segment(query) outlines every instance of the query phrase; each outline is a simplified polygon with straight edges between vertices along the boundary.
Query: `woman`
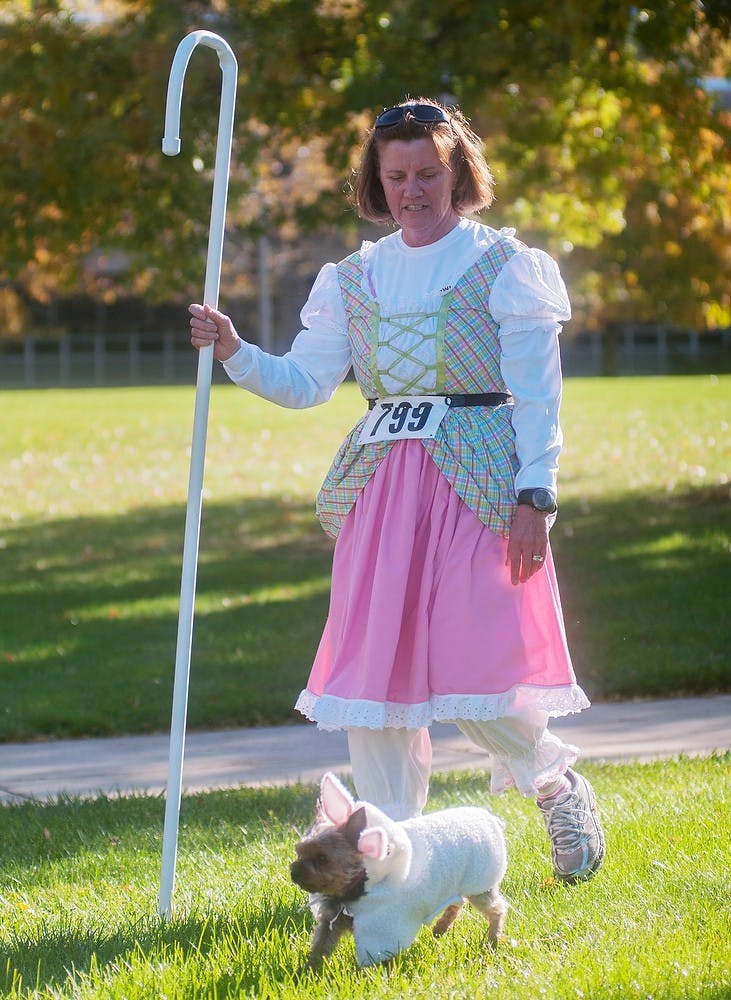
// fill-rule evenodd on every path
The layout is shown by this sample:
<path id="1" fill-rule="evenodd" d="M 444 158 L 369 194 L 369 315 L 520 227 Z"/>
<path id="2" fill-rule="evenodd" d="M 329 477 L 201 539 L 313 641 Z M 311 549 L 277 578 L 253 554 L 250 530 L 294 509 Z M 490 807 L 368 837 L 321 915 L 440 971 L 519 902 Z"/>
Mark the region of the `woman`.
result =
<path id="1" fill-rule="evenodd" d="M 422 98 L 402 103 L 379 114 L 364 143 L 353 196 L 361 218 L 398 225 L 398 230 L 321 270 L 301 315 L 303 326 L 286 357 L 270 356 L 239 338 L 228 316 L 208 307 L 191 305 L 191 343 L 197 348 L 211 345 L 234 383 L 287 407 L 305 407 L 325 402 L 352 367 L 370 408 L 340 448 L 318 497 L 318 517 L 336 541 L 329 615 L 307 686 L 296 707 L 323 729 L 346 728 L 356 793 L 397 819 L 420 813 L 426 802 L 431 762 L 430 721 L 452 721 L 490 756 L 494 794 L 512 786 L 537 800 L 547 826 L 556 876 L 570 882 L 591 877 L 602 862 L 604 845 L 592 787 L 570 768 L 579 753 L 547 730 L 548 717 L 581 711 L 590 704 L 573 676 L 548 538 L 555 511 L 561 381 L 557 334 L 571 310 L 556 263 L 542 251 L 526 248 L 509 229 L 497 231 L 465 218 L 491 204 L 494 184 L 479 141 L 461 113 Z"/>

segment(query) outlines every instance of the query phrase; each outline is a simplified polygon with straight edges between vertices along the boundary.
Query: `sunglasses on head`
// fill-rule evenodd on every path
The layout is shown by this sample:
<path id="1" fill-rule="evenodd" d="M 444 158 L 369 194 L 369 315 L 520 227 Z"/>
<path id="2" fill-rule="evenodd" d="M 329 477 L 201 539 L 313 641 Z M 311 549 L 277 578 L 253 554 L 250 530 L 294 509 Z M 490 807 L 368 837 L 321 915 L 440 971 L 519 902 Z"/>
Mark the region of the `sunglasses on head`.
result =
<path id="1" fill-rule="evenodd" d="M 385 110 L 375 119 L 375 128 L 389 127 L 398 124 L 408 113 L 419 124 L 450 123 L 450 119 L 447 113 L 440 107 L 430 104 L 408 103 L 403 105 L 395 106 Z"/>

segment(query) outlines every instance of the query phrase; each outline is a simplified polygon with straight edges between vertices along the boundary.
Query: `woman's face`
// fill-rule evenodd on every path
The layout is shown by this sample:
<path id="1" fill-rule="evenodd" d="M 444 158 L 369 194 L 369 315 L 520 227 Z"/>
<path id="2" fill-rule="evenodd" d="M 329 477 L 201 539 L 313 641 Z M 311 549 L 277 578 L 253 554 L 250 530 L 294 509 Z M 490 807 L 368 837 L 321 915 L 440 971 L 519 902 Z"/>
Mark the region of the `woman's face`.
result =
<path id="1" fill-rule="evenodd" d="M 397 139 L 381 143 L 379 150 L 379 174 L 388 207 L 394 219 L 401 228 L 404 241 L 409 246 L 425 246 L 445 236 L 459 221 L 459 216 L 452 207 L 452 194 L 455 178 L 450 168 L 441 161 L 431 137 L 412 140 Z"/>

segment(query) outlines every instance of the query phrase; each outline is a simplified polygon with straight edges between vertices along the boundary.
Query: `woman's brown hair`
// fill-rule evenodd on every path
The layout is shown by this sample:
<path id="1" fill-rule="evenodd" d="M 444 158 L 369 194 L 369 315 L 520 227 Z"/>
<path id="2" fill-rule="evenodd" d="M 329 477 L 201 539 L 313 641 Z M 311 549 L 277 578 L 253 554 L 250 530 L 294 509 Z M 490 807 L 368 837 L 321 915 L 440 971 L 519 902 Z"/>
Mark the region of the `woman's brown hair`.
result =
<path id="1" fill-rule="evenodd" d="M 459 110 L 445 107 L 430 98 L 407 99 L 399 105 L 426 104 L 441 108 L 449 118 L 449 122 L 419 122 L 408 110 L 395 125 L 371 129 L 364 143 L 352 187 L 352 199 L 360 217 L 373 222 L 387 222 L 392 221 L 379 175 L 379 153 L 381 145 L 397 139 L 409 141 L 429 136 L 434 143 L 439 158 L 455 172 L 456 180 L 452 196 L 452 206 L 460 216 L 486 208 L 492 203 L 494 180 L 484 156 L 481 138 L 472 131 L 466 118 Z"/>

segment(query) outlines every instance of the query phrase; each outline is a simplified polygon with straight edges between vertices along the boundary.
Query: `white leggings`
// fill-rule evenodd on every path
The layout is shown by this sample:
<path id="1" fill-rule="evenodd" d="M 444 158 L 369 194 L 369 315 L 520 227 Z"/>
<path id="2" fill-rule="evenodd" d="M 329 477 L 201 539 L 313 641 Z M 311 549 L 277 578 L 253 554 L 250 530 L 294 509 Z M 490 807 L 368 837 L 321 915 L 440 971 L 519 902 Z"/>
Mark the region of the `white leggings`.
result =
<path id="1" fill-rule="evenodd" d="M 431 743 L 428 728 L 378 730 L 356 727 L 347 730 L 353 779 L 358 797 L 377 806 L 393 819 L 399 820 L 420 814 L 427 800 L 432 757 Z M 579 749 L 562 741 L 547 730 L 548 715 L 544 711 L 523 709 L 519 714 L 490 721 L 455 720 L 455 724 L 474 743 L 489 754 L 491 771 L 491 793 L 499 794 L 513 785 L 525 796 L 534 797 L 540 788 L 559 777 L 578 757 Z"/>

